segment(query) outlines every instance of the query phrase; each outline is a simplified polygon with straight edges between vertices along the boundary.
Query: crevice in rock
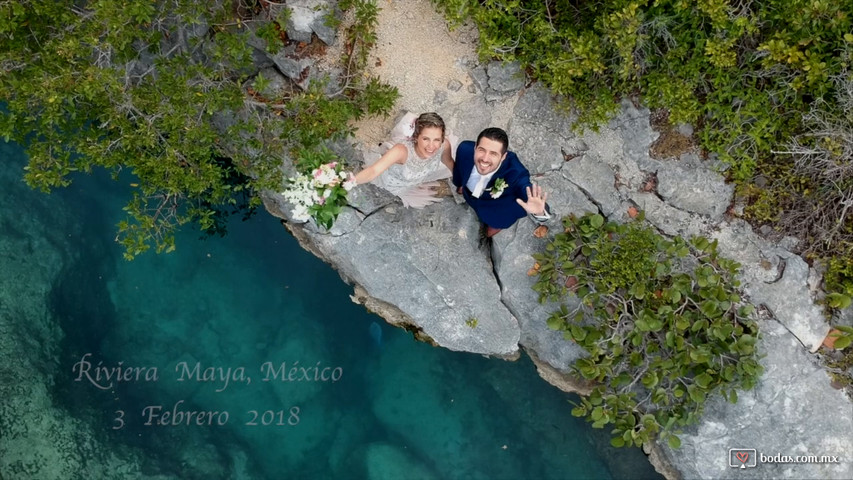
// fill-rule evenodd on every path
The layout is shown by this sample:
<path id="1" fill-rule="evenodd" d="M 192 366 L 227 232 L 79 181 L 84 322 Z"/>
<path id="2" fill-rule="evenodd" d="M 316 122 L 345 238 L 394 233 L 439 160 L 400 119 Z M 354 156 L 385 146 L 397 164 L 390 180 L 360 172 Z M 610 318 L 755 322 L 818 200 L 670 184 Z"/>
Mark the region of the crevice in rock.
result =
<path id="1" fill-rule="evenodd" d="M 797 341 L 807 352 L 810 351 L 809 347 L 804 344 L 795 333 L 788 328 L 785 324 L 778 319 L 775 313 L 770 307 L 763 303 L 761 305 L 766 311 L 766 312 L 770 314 L 770 319 L 776 322 L 784 328 L 791 336 L 797 340 Z"/>
<path id="2" fill-rule="evenodd" d="M 584 195 L 590 202 L 596 206 L 598 213 L 605 217 L 608 217 L 604 213 L 603 209 L 602 204 L 593 197 L 591 193 L 570 179 L 566 178 L 567 181 L 576 187 L 577 187 L 580 192 L 584 194 Z"/>
<path id="3" fill-rule="evenodd" d="M 555 172 L 560 172 L 562 169 L 563 165 L 558 165 L 560 166 L 545 169 L 544 171 L 533 173 L 530 175 L 532 179 L 538 179 Z"/>
<path id="4" fill-rule="evenodd" d="M 367 218 L 370 214 L 374 213 L 377 209 L 369 213 L 366 213 L 360 209 L 353 205 L 349 204 L 346 205 L 365 217 L 362 220 L 362 221 Z"/>
<path id="5" fill-rule="evenodd" d="M 779 257 L 779 263 L 777 267 L 777 275 L 775 279 L 771 281 L 763 283 L 770 284 L 774 284 L 778 282 L 783 278 L 787 265 L 787 261 L 783 258 Z"/>
<path id="6" fill-rule="evenodd" d="M 662 197 L 658 191 L 658 187 L 659 183 L 657 176 L 657 170 L 655 170 L 650 172 L 642 169 L 639 170 L 646 175 L 642 186 L 639 191 L 643 193 L 651 193 L 663 203 L 673 207 L 674 208 L 678 208 L 668 204 L 666 200 Z"/>
<path id="7" fill-rule="evenodd" d="M 488 259 L 491 265 L 492 273 L 498 286 L 500 294 L 500 301 L 512 314 L 518 318 L 516 314 L 512 310 L 505 302 L 503 298 L 503 284 L 501 280 L 495 264 L 494 257 L 494 251 L 495 247 L 493 241 L 492 241 L 487 250 L 488 254 Z M 511 243 L 514 241 L 517 234 L 514 228 L 512 234 L 512 239 L 507 243 Z"/>
<path id="8" fill-rule="evenodd" d="M 349 206 L 357 211 L 363 215 L 364 215 L 362 222 L 368 218 L 372 216 L 378 212 L 395 203 L 395 201 L 387 201 L 389 202 L 379 205 L 370 212 L 365 212 L 349 204 Z"/>
<path id="9" fill-rule="evenodd" d="M 691 216 L 692 217 L 696 217 L 700 220 L 709 216 L 702 214 L 690 211 L 669 203 L 665 198 L 661 196 L 657 189 L 659 185 L 657 179 L 658 170 L 649 171 L 639 168 L 639 171 L 647 175 L 646 179 L 644 183 L 649 181 L 649 177 L 654 177 L 654 189 L 648 190 L 642 188 L 636 191 L 638 192 L 645 193 L 651 193 L 665 205 L 668 207 Z"/>

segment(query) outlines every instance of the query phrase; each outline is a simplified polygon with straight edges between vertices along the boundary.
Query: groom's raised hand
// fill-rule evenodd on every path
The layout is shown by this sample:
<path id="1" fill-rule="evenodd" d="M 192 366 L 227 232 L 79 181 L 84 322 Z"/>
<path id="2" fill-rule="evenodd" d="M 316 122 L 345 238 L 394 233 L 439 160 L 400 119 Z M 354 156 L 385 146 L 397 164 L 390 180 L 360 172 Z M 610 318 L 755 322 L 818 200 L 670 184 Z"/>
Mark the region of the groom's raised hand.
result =
<path id="1" fill-rule="evenodd" d="M 517 203 L 528 213 L 537 216 L 544 216 L 546 213 L 546 207 L 547 193 L 542 191 L 541 186 L 534 184 L 531 188 L 531 186 L 526 187 L 526 192 L 528 200 L 526 202 L 519 198 L 516 199 Z"/>

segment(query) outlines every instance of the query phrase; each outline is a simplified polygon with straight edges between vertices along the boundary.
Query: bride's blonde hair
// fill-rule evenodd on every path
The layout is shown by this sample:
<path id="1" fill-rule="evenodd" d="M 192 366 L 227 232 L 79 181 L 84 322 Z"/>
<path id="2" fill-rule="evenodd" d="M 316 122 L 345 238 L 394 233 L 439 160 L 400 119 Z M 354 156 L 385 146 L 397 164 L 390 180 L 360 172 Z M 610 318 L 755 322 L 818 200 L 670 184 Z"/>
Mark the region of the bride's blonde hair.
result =
<path id="1" fill-rule="evenodd" d="M 445 124 L 441 116 L 434 112 L 426 112 L 418 116 L 414 123 L 414 130 L 412 136 L 413 142 L 416 142 L 422 130 L 425 128 L 435 127 L 441 129 L 442 140 L 444 140 L 445 132 Z"/>

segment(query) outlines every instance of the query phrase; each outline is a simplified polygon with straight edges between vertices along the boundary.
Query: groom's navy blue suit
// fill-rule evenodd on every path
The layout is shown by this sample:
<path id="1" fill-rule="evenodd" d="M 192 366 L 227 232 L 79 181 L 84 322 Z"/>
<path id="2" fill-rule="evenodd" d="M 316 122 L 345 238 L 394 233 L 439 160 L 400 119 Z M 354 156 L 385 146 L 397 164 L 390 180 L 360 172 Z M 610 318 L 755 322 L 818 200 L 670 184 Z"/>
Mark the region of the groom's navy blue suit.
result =
<path id="1" fill-rule="evenodd" d="M 479 198 L 474 197 L 466 186 L 474 166 L 475 141 L 462 141 L 457 148 L 452 180 L 455 186 L 462 188 L 464 198 L 477 214 L 481 221 L 488 226 L 499 229 L 504 229 L 513 225 L 517 220 L 526 216 L 527 212 L 516 202 L 517 197 L 527 202 L 526 187 L 532 186 L 528 170 L 522 165 L 515 153 L 509 151 L 498 169 L 486 185 L 486 189 L 492 189 L 497 179 L 502 179 L 507 183 L 507 187 L 498 198 L 492 198 L 490 191 L 484 190 Z"/>

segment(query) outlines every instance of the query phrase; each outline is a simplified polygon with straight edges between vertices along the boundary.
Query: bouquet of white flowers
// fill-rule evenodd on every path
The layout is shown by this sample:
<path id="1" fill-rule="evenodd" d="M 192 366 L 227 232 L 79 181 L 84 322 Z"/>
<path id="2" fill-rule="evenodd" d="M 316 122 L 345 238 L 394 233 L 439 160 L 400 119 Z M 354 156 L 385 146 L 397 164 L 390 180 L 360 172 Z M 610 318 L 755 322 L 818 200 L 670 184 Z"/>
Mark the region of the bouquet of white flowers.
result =
<path id="1" fill-rule="evenodd" d="M 346 205 L 346 195 L 356 184 L 354 176 L 350 173 L 341 170 L 341 165 L 337 161 L 321 165 L 309 174 L 301 174 L 288 180 L 288 186 L 282 193 L 286 200 L 293 205 L 292 215 L 294 220 L 305 221 L 313 217 L 317 223 L 327 229 L 331 227 L 341 210 L 342 206 Z"/>

